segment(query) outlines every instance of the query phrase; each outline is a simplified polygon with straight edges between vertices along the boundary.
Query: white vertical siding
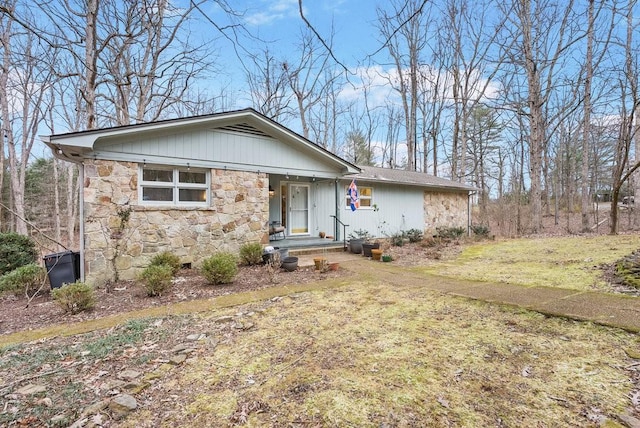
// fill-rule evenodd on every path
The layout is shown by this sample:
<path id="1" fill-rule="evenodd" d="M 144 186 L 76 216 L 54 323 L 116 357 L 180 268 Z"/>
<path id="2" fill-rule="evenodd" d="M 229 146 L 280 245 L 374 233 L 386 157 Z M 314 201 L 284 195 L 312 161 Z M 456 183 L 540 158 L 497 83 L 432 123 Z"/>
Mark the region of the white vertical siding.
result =
<path id="1" fill-rule="evenodd" d="M 346 198 L 341 207 L 342 221 L 350 226 L 346 229 L 348 234 L 356 230 L 365 230 L 376 237 L 390 236 L 398 232 L 414 228 L 424 230 L 423 193 L 423 188 L 386 184 L 375 184 L 361 182 L 358 186 L 373 187 L 372 203 L 377 206 L 379 210 L 361 208 L 355 211 L 346 208 Z M 343 181 L 340 191 L 345 195 L 345 187 L 349 184 Z"/>
<path id="2" fill-rule="evenodd" d="M 132 155 L 132 161 L 136 157 L 153 156 L 166 159 L 168 164 L 173 158 L 185 162 L 191 160 L 208 161 L 246 167 L 250 169 L 265 167 L 288 169 L 292 174 L 312 176 L 314 174 L 339 174 L 334 165 L 329 164 L 325 157 L 312 155 L 282 141 L 263 136 L 208 129 L 202 129 L 192 131 L 119 142 L 110 144 L 98 144 L 95 150 L 104 153 L 125 154 Z"/>
<path id="3" fill-rule="evenodd" d="M 312 222 L 314 222 L 314 226 L 313 235 L 318 235 L 319 232 L 324 232 L 328 235 L 333 235 L 334 231 L 334 221 L 331 216 L 336 214 L 335 191 L 335 182 L 332 180 L 323 180 L 313 183 L 312 190 L 314 195 L 313 204 L 314 215 L 312 217 Z"/>

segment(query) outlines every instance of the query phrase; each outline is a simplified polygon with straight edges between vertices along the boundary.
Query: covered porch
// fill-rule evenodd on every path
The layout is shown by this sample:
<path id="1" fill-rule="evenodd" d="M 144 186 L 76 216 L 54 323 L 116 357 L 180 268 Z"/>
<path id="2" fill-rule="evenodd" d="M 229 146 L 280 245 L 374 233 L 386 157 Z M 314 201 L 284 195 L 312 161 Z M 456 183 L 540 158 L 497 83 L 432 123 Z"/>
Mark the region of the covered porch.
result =
<path id="1" fill-rule="evenodd" d="M 278 242 L 277 246 L 284 247 L 304 247 L 342 245 L 344 238 L 344 230 L 342 226 L 338 226 L 336 231 L 336 218 L 340 219 L 341 213 L 340 209 L 343 198 L 343 192 L 338 180 L 334 177 L 330 178 L 304 175 L 286 174 L 269 174 L 269 240 L 271 244 Z"/>

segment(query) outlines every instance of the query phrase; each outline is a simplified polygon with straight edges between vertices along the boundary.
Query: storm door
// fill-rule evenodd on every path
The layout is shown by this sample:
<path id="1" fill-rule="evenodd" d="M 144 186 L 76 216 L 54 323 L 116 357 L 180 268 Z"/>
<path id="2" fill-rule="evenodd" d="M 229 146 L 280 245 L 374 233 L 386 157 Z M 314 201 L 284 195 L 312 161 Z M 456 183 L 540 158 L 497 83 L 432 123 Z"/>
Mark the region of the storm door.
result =
<path id="1" fill-rule="evenodd" d="M 310 186 L 307 184 L 297 184 L 291 183 L 289 187 L 288 197 L 289 213 L 288 219 L 289 235 L 308 235 L 310 231 L 310 213 L 309 204 Z"/>

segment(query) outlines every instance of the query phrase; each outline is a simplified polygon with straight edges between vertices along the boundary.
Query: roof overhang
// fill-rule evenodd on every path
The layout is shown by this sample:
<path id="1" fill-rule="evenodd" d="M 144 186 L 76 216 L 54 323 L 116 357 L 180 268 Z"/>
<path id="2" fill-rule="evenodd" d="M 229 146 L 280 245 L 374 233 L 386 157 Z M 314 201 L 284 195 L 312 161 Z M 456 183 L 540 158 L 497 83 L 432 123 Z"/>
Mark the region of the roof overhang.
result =
<path id="1" fill-rule="evenodd" d="M 85 159 L 94 157 L 94 152 L 98 143 L 106 143 L 136 136 L 150 136 L 181 132 L 196 128 L 222 128 L 246 123 L 273 138 L 294 144 L 305 152 L 325 158 L 344 174 L 354 174 L 360 172 L 360 168 L 252 109 L 243 109 L 234 111 L 184 118 L 175 119 L 108 128 L 60 134 L 41 137 L 42 141 L 49 147 L 57 158 L 76 163 L 81 163 Z"/>
<path id="2" fill-rule="evenodd" d="M 479 189 L 470 185 L 420 172 L 367 166 L 360 166 L 361 172 L 344 179 L 354 179 L 359 182 L 377 184 L 398 185 L 416 187 L 427 189 L 444 191 L 448 192 L 469 193 L 477 192 Z"/>

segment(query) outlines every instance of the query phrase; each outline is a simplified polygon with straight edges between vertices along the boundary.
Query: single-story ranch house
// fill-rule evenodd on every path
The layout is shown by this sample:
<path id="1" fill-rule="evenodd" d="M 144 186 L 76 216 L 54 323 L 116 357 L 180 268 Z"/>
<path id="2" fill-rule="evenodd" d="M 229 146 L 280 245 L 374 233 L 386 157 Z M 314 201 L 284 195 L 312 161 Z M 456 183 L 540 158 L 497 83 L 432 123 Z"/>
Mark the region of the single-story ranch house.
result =
<path id="1" fill-rule="evenodd" d="M 79 164 L 83 188 L 80 192 L 80 235 L 81 279 L 97 285 L 113 279 L 116 271 L 120 279 L 133 279 L 159 251 L 169 251 L 179 256 L 183 263 L 196 266 L 205 258 L 220 250 L 238 251 L 241 245 L 252 242 L 268 243 L 275 221 L 287 238 L 317 236 L 321 231 L 340 240 L 356 230 L 366 230 L 377 237 L 415 228 L 430 233 L 437 227 L 469 226 L 469 198 L 476 188 L 421 173 L 354 165 L 251 109 L 222 113 L 48 136 L 45 141 L 57 158 Z M 360 197 L 360 208 L 352 212 L 347 188 L 355 177 Z M 349 227 L 337 226 L 336 218 Z"/>

